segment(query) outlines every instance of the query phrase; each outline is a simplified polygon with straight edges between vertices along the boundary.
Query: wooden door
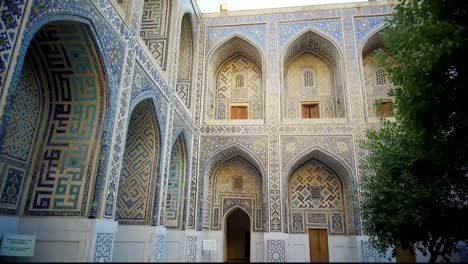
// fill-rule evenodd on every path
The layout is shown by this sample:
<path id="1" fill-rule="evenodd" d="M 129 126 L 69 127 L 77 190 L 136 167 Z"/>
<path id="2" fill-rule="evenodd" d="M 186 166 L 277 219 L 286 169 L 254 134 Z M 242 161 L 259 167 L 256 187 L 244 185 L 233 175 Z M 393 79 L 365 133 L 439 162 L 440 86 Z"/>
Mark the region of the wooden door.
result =
<path id="1" fill-rule="evenodd" d="M 310 229 L 308 231 L 309 235 L 309 239 L 310 261 L 312 262 L 329 262 L 328 247 L 328 238 L 327 229 Z"/>

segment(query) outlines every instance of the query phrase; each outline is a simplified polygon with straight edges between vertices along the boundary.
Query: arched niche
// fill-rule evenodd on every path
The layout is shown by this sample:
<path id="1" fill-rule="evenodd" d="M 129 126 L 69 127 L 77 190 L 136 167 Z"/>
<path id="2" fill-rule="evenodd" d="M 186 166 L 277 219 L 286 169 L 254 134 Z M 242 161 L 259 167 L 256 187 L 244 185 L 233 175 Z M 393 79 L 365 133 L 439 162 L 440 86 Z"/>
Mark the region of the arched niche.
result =
<path id="1" fill-rule="evenodd" d="M 176 91 L 179 97 L 189 109 L 191 107 L 192 89 L 194 50 L 192 27 L 192 19 L 190 13 L 184 13 L 181 23 L 179 51 L 177 78 Z"/>
<path id="2" fill-rule="evenodd" d="M 197 210 L 197 218 L 196 220 L 197 230 L 210 229 L 211 200 L 212 194 L 212 189 L 211 189 L 214 173 L 226 162 L 236 157 L 240 157 L 245 160 L 250 164 L 258 171 L 259 175 L 265 175 L 265 167 L 258 157 L 258 156 L 252 153 L 247 149 L 241 145 L 235 143 L 226 146 L 211 155 L 206 162 L 202 165 L 203 169 L 199 172 L 203 175 L 203 180 L 199 181 L 198 188 L 202 190 L 200 198 L 197 201 L 198 205 Z M 262 216 L 262 222 L 258 223 L 259 228 L 261 226 L 263 231 L 267 232 L 268 203 L 267 196 L 263 197 Z M 267 183 L 266 179 L 262 178 L 262 190 L 267 190 Z"/>
<path id="3" fill-rule="evenodd" d="M 165 218 L 164 225 L 168 228 L 180 229 L 183 228 L 184 215 L 187 201 L 186 194 L 186 184 L 188 167 L 187 156 L 187 150 L 185 137 L 182 132 L 177 138 L 173 146 L 171 154 L 169 172 L 166 202 Z"/>
<path id="4" fill-rule="evenodd" d="M 160 131 L 154 103 L 151 99 L 145 99 L 138 103 L 133 110 L 129 120 L 125 147 L 121 170 L 117 199 L 116 214 L 115 219 L 122 224 L 151 224 L 153 219 L 154 197 L 156 188 L 155 185 L 159 168 L 159 161 L 161 144 L 160 139 Z"/>
<path id="5" fill-rule="evenodd" d="M 2 122 L 2 136 L 0 160 L 0 178 L 3 182 L 1 193 L 0 211 L 10 214 L 18 214 L 20 204 L 25 204 L 24 215 L 71 216 L 85 216 L 89 208 L 98 169 L 103 138 L 104 123 L 107 119 L 109 89 L 107 75 L 90 27 L 82 22 L 61 21 L 48 23 L 40 28 L 34 36 L 24 58 L 24 63 L 17 82 L 13 82 L 8 90 L 13 91 L 11 101 L 7 104 Z M 25 203 L 20 202 L 26 197 Z"/>
<path id="6" fill-rule="evenodd" d="M 336 157 L 320 149 L 315 149 L 301 155 L 286 165 L 284 172 L 285 178 L 282 186 L 283 198 L 283 214 L 287 228 L 290 233 L 306 233 L 308 228 L 324 228 L 328 229 L 328 234 L 333 235 L 349 235 L 357 233 L 355 224 L 357 220 L 355 213 L 356 195 L 352 172 L 345 164 Z"/>
<path id="7" fill-rule="evenodd" d="M 162 0 L 145 0 L 143 5 L 141 25 L 140 32 L 140 36 L 146 45 L 158 65 L 162 70 L 166 70 L 167 62 L 167 56 L 168 50 L 171 15 L 171 3 L 174 1 Z"/>
<path id="8" fill-rule="evenodd" d="M 283 119 L 288 120 L 326 118 L 345 118 L 346 111 L 344 89 L 343 64 L 341 56 L 338 48 L 332 41 L 313 31 L 308 31 L 301 34 L 287 45 L 284 51 L 282 61 L 283 72 L 282 79 L 282 115 Z"/>
<path id="9" fill-rule="evenodd" d="M 210 229 L 213 230 L 225 230 L 224 224 L 223 220 L 231 209 L 237 207 L 242 208 L 247 214 L 254 224 L 252 230 L 257 231 L 262 231 L 262 213 L 263 197 L 262 178 L 257 169 L 249 162 L 240 156 L 236 156 L 226 161 L 218 168 L 214 172 L 211 178 L 210 185 Z"/>
<path id="10" fill-rule="evenodd" d="M 205 94 L 205 109 L 208 119 L 222 120 L 235 119 L 244 119 L 263 120 L 264 116 L 264 90 L 265 85 L 262 54 L 255 44 L 240 36 L 235 36 L 215 48 L 210 55 L 207 70 L 207 88 Z"/>
<path id="11" fill-rule="evenodd" d="M 392 86 L 388 78 L 388 76 L 383 66 L 379 63 L 376 55 L 378 50 L 385 50 L 380 34 L 383 30 L 381 29 L 370 36 L 362 47 L 362 56 L 363 78 L 365 102 L 367 116 L 370 118 L 393 117 L 394 114 L 393 109 L 393 105 L 395 101 L 395 97 L 390 94 Z"/>

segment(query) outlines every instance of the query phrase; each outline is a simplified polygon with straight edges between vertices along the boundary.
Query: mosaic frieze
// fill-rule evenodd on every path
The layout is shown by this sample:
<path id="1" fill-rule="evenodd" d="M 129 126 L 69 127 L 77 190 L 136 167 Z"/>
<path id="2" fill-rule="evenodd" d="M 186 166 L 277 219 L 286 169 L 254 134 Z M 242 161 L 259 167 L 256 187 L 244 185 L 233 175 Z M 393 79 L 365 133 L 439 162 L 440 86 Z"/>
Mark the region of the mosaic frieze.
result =
<path id="1" fill-rule="evenodd" d="M 332 154 L 344 160 L 349 168 L 354 168 L 354 157 L 353 140 L 352 136 L 332 136 L 328 137 L 320 136 L 289 136 L 285 135 L 281 137 L 281 148 L 283 152 L 282 157 L 282 167 L 284 172 L 290 169 L 296 159 L 305 154 L 309 153 L 315 149 L 320 149 Z"/>
<path id="2" fill-rule="evenodd" d="M 238 35 L 243 36 L 255 43 L 262 49 L 266 49 L 266 29 L 264 24 L 259 24 L 255 25 L 238 25 L 232 26 L 212 27 L 208 27 L 206 31 L 207 37 L 206 48 L 206 52 L 210 51 L 212 48 L 224 40 L 232 36 Z"/>
<path id="3" fill-rule="evenodd" d="M 127 116 L 130 100 L 131 84 L 134 62 L 134 58 L 131 52 L 128 52 L 124 76 L 119 105 L 119 114 L 117 120 L 117 124 L 114 131 L 114 139 L 112 143 L 112 157 L 110 161 L 109 178 L 107 182 L 107 189 L 105 201 L 104 214 L 104 218 L 113 218 L 115 209 L 116 191 L 118 185 L 123 151 L 124 137 L 125 139 L 124 133 L 126 133 Z"/>
<path id="4" fill-rule="evenodd" d="M 11 56 L 13 52 L 15 45 L 17 41 L 18 31 L 23 21 L 24 15 L 24 9 L 30 0 L 25 0 L 21 1 L 0 1 L 0 11 L 2 15 L 2 19 L 0 21 L 0 79 L 0 95 L 3 95 L 5 80 L 6 75 L 10 67 Z"/>
<path id="5" fill-rule="evenodd" d="M 358 45 L 358 47 L 361 47 L 364 41 L 373 33 L 377 30 L 383 27 L 385 23 L 385 19 L 389 16 L 374 16 L 372 17 L 354 17 L 354 25 L 356 36 L 356 41 Z"/>
<path id="6" fill-rule="evenodd" d="M 282 48 L 288 43 L 296 36 L 302 32 L 309 30 L 315 30 L 333 39 L 338 43 L 342 43 L 342 38 L 343 40 L 341 29 L 342 27 L 340 19 L 325 19 L 323 20 L 303 21 L 299 21 L 280 23 L 278 27 L 280 32 L 278 38 L 281 45 L 280 48 Z"/>

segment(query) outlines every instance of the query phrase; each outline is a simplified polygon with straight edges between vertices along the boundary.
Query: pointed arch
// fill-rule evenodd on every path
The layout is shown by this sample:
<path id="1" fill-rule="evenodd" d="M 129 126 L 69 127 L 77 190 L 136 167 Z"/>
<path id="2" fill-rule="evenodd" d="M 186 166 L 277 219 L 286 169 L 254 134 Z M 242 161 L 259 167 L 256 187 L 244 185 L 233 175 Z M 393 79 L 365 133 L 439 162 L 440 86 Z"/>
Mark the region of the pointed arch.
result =
<path id="1" fill-rule="evenodd" d="M 160 129 L 153 100 L 149 98 L 141 101 L 134 107 L 129 120 L 128 125 L 126 141 L 117 197 L 116 216 L 116 220 L 123 224 L 150 224 L 153 219 L 153 206 L 156 188 L 155 187 L 159 166 L 161 144 Z"/>
<path id="2" fill-rule="evenodd" d="M 181 132 L 177 137 L 172 147 L 169 168 L 168 186 L 167 188 L 165 216 L 164 225 L 169 228 L 183 229 L 183 223 L 185 219 L 185 210 L 187 202 L 186 194 L 188 178 L 188 150 L 184 132 Z"/>
<path id="3" fill-rule="evenodd" d="M 344 60 L 340 49 L 334 40 L 312 29 L 308 29 L 301 32 L 286 45 L 283 51 L 280 59 L 280 63 L 283 73 L 281 76 L 282 92 L 281 90 L 282 104 L 282 118 L 287 119 L 311 118 L 301 113 L 304 101 L 311 102 L 318 105 L 319 115 L 313 117 L 326 118 L 346 118 L 346 113 L 345 94 L 344 89 L 345 85 L 344 70 Z M 306 75 L 311 79 L 316 80 L 312 83 L 306 84 L 304 79 Z"/>
<path id="4" fill-rule="evenodd" d="M 245 208 L 245 206 L 239 205 L 235 205 L 231 207 L 224 213 L 223 218 L 226 222 L 227 219 L 234 211 L 239 210 L 240 210 L 248 216 L 250 222 L 251 224 L 252 216 L 251 218 L 251 213 L 248 208 Z"/>
<path id="5" fill-rule="evenodd" d="M 340 158 L 332 154 L 321 148 L 316 148 L 312 150 L 304 152 L 298 155 L 289 162 L 287 164 L 283 170 L 282 188 L 283 206 L 283 216 L 285 220 L 285 228 L 290 229 L 289 232 L 305 232 L 308 221 L 306 211 L 302 209 L 298 209 L 292 210 L 290 202 L 291 194 L 291 181 L 293 177 L 299 177 L 300 184 L 307 184 L 302 182 L 307 174 L 307 179 L 320 184 L 324 181 L 331 181 L 328 185 L 324 185 L 320 188 L 335 186 L 331 189 L 324 192 L 328 195 L 334 191 L 337 192 L 333 197 L 340 197 L 332 202 L 341 204 L 343 207 L 331 208 L 329 213 L 319 217 L 325 222 L 319 223 L 334 229 L 334 234 L 353 234 L 356 232 L 355 223 L 358 223 L 357 214 L 353 213 L 357 211 L 357 196 L 353 170 Z M 311 173 L 324 173 L 320 180 L 312 180 L 309 175 Z M 341 224 L 341 228 L 331 226 L 333 217 Z M 305 188 L 303 185 L 298 187 Z M 297 176 L 298 173 L 302 175 Z"/>
<path id="6" fill-rule="evenodd" d="M 259 157 L 241 145 L 236 143 L 228 145 L 211 155 L 202 166 L 201 175 L 203 175 L 203 179 L 199 187 L 203 189 L 202 196 L 198 202 L 198 214 L 197 227 L 209 228 L 211 209 L 211 196 L 212 194 L 211 187 L 213 183 L 213 177 L 221 167 L 231 160 L 238 158 L 243 159 L 252 169 L 259 178 L 262 192 L 266 190 L 267 181 L 263 176 L 265 173 L 265 165 L 260 161 Z M 255 211 L 257 221 L 255 222 L 256 228 L 265 230 L 267 228 L 264 224 L 266 221 L 268 215 L 267 211 L 268 209 L 266 197 L 264 195 L 262 202 L 262 207 Z M 220 215 L 219 210 L 218 213 Z"/>
<path id="7" fill-rule="evenodd" d="M 37 20 L 25 34 L 22 45 L 24 49 L 20 54 L 9 89 L 9 100 L 2 123 L 2 141 L 0 163 L 8 164 L 7 177 L 1 177 L 7 180 L 13 175 L 20 184 L 14 196 L 8 198 L 8 213 L 18 214 L 20 199 L 26 199 L 24 213 L 28 215 L 44 215 L 85 216 L 91 207 L 91 201 L 96 194 L 91 186 L 98 181 L 97 176 L 102 169 L 103 160 L 101 147 L 107 139 L 108 134 L 104 135 L 103 127 L 108 123 L 109 98 L 112 94 L 107 72 L 100 53 L 99 39 L 94 37 L 94 30 L 89 20 L 73 16 L 67 21 L 60 20 L 58 15 L 52 15 L 46 20 Z M 17 104 L 24 110 L 28 111 L 28 115 L 23 114 Z M 24 189 L 30 189 L 26 198 L 23 193 Z M 29 186 L 22 185 L 29 177 Z M 12 126 L 12 122 L 19 124 Z"/>
<path id="8" fill-rule="evenodd" d="M 359 50 L 361 51 L 359 58 L 360 63 L 361 81 L 363 85 L 362 93 L 365 110 L 364 110 L 366 118 L 374 119 L 378 117 L 393 117 L 393 104 L 395 100 L 394 96 L 390 95 L 392 85 L 383 66 L 379 64 L 376 54 L 378 50 L 385 50 L 385 47 L 380 35 L 387 26 L 383 25 L 373 31 L 372 31 L 362 43 Z"/>
<path id="9" fill-rule="evenodd" d="M 249 115 L 252 119 L 256 119 L 260 120 L 264 119 L 264 105 L 266 78 L 265 80 L 266 72 L 264 68 L 265 60 L 260 48 L 246 37 L 236 34 L 220 43 L 209 52 L 207 57 L 206 76 L 207 84 L 205 92 L 205 118 L 212 119 L 229 119 L 229 107 L 232 102 L 241 102 L 247 105 Z M 229 81 L 240 71 L 246 76 L 246 85 L 241 88 L 242 92 L 235 95 L 231 93 L 231 87 L 233 83 Z M 224 64 L 237 56 L 245 58 L 247 64 L 241 63 L 232 66 L 229 71 L 223 72 L 219 72 Z M 223 75 L 221 79 L 225 82 L 222 90 L 219 86 L 220 74 Z"/>
<path id="10" fill-rule="evenodd" d="M 178 57 L 179 55 L 177 77 L 176 91 L 180 98 L 185 104 L 189 109 L 191 106 L 191 102 L 193 67 L 195 54 L 193 41 L 194 41 L 193 25 L 191 13 L 185 12 L 182 17 L 180 30 L 179 49 Z"/>

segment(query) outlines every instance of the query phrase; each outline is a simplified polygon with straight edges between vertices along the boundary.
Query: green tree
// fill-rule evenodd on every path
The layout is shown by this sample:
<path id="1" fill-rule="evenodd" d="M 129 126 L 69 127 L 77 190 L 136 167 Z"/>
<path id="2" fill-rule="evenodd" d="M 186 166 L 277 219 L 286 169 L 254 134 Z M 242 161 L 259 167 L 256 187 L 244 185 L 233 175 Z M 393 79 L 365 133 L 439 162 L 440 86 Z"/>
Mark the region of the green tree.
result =
<path id="1" fill-rule="evenodd" d="M 397 247 L 406 248 L 416 242 L 422 253 L 431 253 L 430 262 L 435 262 L 440 257 L 446 261 L 458 242 L 468 240 L 468 76 L 466 63 L 468 52 L 468 1 L 454 0 L 412 0 L 402 1 L 396 6 L 394 15 L 387 22 L 387 27 L 381 36 L 385 47 L 385 52 L 379 52 L 379 60 L 385 68 L 394 87 L 392 91 L 395 97 L 396 122 L 382 121 L 379 131 L 368 131 L 363 147 L 369 151 L 365 163 L 365 176 L 361 182 L 361 208 L 367 231 L 373 242 L 383 250 L 389 247 Z"/>

